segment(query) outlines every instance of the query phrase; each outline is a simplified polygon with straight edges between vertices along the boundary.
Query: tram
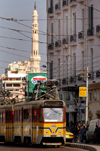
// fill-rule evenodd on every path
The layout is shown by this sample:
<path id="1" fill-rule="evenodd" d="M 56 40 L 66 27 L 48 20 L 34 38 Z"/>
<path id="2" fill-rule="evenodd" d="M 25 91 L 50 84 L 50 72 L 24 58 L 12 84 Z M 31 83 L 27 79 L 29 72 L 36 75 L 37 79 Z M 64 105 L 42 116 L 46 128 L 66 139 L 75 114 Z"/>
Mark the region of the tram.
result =
<path id="1" fill-rule="evenodd" d="M 66 142 L 65 133 L 66 135 L 66 107 L 65 102 L 59 99 L 43 99 L 37 100 L 39 99 L 35 100 L 32 100 L 27 102 L 15 103 L 17 104 L 1 105 L 0 108 L 0 142 L 13 142 L 19 144 L 34 144 L 53 145 L 60 146 Z"/>

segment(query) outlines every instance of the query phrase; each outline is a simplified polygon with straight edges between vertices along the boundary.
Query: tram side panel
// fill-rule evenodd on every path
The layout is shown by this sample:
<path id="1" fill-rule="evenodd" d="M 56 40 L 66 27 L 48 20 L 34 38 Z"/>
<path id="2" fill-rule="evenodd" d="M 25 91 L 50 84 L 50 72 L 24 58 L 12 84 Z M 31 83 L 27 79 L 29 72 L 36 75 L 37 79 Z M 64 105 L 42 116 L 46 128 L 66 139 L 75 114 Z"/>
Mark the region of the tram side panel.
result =
<path id="1" fill-rule="evenodd" d="M 4 142 L 5 141 L 6 133 L 6 128 L 5 115 L 5 109 L 4 111 L 0 111 L 0 142 Z"/>
<path id="2" fill-rule="evenodd" d="M 18 108 L 20 109 L 15 109 L 14 112 L 14 142 L 19 144 L 23 143 L 23 129 L 22 131 L 23 127 L 22 116 L 22 108 Z"/>
<path id="3" fill-rule="evenodd" d="M 6 134 L 5 141 L 8 142 L 13 142 L 14 138 L 14 127 L 13 129 L 14 125 L 14 111 L 12 110 L 6 110 L 6 118 L 5 116 L 6 120 Z"/>
<path id="4" fill-rule="evenodd" d="M 32 134 L 32 108 L 30 107 L 26 108 L 28 107 L 23 107 L 23 142 L 27 144 L 33 143 L 32 142 L 33 137 Z"/>

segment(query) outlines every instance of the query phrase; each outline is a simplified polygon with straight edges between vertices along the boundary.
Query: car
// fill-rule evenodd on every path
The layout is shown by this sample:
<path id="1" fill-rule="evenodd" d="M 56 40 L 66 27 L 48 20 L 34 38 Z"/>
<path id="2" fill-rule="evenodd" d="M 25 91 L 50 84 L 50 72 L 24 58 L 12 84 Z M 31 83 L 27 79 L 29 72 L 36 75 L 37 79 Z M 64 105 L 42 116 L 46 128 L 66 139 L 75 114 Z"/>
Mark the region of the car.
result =
<path id="1" fill-rule="evenodd" d="M 66 142 L 72 142 L 74 138 L 74 134 L 71 132 L 69 128 L 66 128 Z"/>

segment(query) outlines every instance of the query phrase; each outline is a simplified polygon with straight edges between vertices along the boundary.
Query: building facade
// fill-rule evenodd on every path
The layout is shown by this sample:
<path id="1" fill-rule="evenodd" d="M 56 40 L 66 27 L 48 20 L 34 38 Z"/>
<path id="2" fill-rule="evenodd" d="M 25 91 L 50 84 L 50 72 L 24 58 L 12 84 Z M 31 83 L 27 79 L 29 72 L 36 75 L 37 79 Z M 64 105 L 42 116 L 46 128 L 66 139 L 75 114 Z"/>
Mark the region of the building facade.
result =
<path id="1" fill-rule="evenodd" d="M 52 79 L 53 78 L 59 80 L 58 86 L 60 95 L 62 99 L 66 102 L 67 110 L 66 109 L 67 114 L 67 118 L 70 123 L 75 121 L 83 123 L 85 122 L 85 110 L 86 98 L 80 98 L 77 88 L 81 86 L 86 86 L 86 72 L 88 67 L 89 71 L 88 84 L 88 98 L 89 104 L 88 108 L 89 110 L 88 117 L 89 121 L 96 118 L 100 116 L 100 44 L 99 46 L 100 38 L 100 0 L 47 0 L 47 45 L 48 43 L 47 51 L 48 73 L 48 78 Z"/>

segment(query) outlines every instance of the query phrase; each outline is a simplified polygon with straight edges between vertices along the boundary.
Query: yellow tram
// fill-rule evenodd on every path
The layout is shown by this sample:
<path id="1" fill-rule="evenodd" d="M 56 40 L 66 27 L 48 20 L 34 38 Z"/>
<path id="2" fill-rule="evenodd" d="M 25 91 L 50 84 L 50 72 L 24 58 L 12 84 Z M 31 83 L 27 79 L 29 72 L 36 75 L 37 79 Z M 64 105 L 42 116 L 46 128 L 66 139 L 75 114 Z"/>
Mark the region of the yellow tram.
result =
<path id="1" fill-rule="evenodd" d="M 20 144 L 26 143 L 24 144 L 34 144 L 53 145 L 60 146 L 66 142 L 66 106 L 65 102 L 59 99 L 57 90 L 55 86 L 51 86 L 51 87 L 53 91 L 54 88 L 56 93 L 53 94 L 57 97 L 52 96 L 49 94 L 45 92 L 46 95 L 42 95 L 38 96 L 38 93 L 39 87 L 38 85 L 38 89 L 34 99 L 31 99 L 31 101 L 27 101 L 14 104 L 5 105 L 1 105 L 0 108 L 0 142 L 12 142 Z M 48 90 L 49 93 L 52 90 Z M 44 98 L 40 97 L 43 96 Z M 49 87 L 46 88 L 49 89 Z"/>

